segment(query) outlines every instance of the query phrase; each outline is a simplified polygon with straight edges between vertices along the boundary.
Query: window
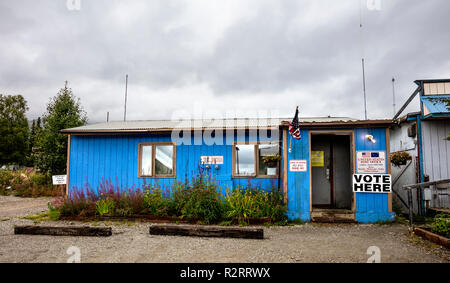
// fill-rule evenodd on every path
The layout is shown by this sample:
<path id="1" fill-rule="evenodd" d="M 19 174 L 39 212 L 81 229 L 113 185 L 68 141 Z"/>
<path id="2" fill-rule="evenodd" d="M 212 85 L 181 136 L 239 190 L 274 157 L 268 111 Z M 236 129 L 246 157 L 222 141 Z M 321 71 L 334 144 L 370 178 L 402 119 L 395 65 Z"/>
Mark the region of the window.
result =
<path id="1" fill-rule="evenodd" d="M 139 145 L 139 152 L 138 177 L 143 178 L 147 177 L 166 178 L 176 178 L 176 146 L 172 143 L 143 143 Z"/>
<path id="2" fill-rule="evenodd" d="M 147 176 L 151 176 L 152 174 L 152 158 L 153 146 L 151 145 L 146 145 L 141 147 L 141 171 L 140 175 Z"/>
<path id="3" fill-rule="evenodd" d="M 275 156 L 279 154 L 278 144 L 260 144 L 259 146 L 258 144 L 259 152 L 258 150 L 259 156 L 259 174 L 261 175 L 265 175 L 272 176 L 277 175 L 277 171 L 279 162 L 277 161 L 265 162 L 263 158 L 264 157 L 271 156 Z"/>
<path id="4" fill-rule="evenodd" d="M 255 145 L 235 145 L 235 171 L 235 175 L 240 176 L 252 176 L 256 175 L 255 164 L 256 160 L 255 159 Z"/>
<path id="5" fill-rule="evenodd" d="M 155 157 L 155 171 L 156 175 L 173 175 L 173 163 L 174 165 L 173 158 L 174 148 L 172 145 L 168 145 L 162 146 L 156 145 L 155 148 L 156 148 Z"/>
<path id="6" fill-rule="evenodd" d="M 245 177 L 268 178 L 276 178 L 278 173 L 279 161 L 273 161 L 269 162 L 263 159 L 268 156 L 277 156 L 279 153 L 279 148 L 278 144 L 265 143 L 257 144 L 245 144 L 236 143 L 233 147 L 233 177 Z"/>

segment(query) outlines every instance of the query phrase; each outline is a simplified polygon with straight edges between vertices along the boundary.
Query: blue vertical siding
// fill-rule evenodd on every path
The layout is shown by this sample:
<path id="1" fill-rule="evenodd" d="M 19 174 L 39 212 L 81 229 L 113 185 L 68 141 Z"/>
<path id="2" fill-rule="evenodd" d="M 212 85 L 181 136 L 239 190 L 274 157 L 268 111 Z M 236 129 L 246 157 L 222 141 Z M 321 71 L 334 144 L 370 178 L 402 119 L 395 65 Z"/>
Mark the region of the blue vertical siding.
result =
<path id="1" fill-rule="evenodd" d="M 288 156 L 287 165 L 292 160 L 307 160 L 308 168 L 307 172 L 288 172 L 287 182 L 288 210 L 288 215 L 289 219 L 300 219 L 303 221 L 311 221 L 310 210 L 310 166 L 309 146 L 310 142 L 309 137 L 309 130 L 302 130 L 302 139 L 298 140 L 292 139 L 291 153 L 288 152 Z M 355 217 L 358 222 L 363 223 L 371 223 L 379 221 L 394 220 L 394 213 L 389 212 L 388 194 L 380 194 L 356 193 L 356 210 Z M 368 129 L 346 129 L 350 131 L 354 130 L 355 146 L 355 151 L 387 151 L 386 138 L 386 128 L 370 128 Z M 367 134 L 373 135 L 377 141 L 375 144 L 369 141 L 366 137 Z M 289 148 L 291 144 L 291 140 L 288 135 L 287 146 Z M 355 159 L 354 163 L 356 167 L 356 152 L 354 153 Z M 331 131 L 334 129 L 323 129 L 326 131 Z"/>
<path id="2" fill-rule="evenodd" d="M 389 212 L 389 205 L 388 194 L 356 193 L 356 211 L 355 216 L 357 221 L 361 223 L 371 223 L 381 221 L 386 221 L 393 220 L 396 214 Z M 355 129 L 355 151 L 385 151 L 387 157 L 386 129 L 382 128 L 377 128 L 373 129 Z M 371 135 L 375 138 L 377 142 L 373 143 L 366 138 L 366 135 Z M 390 160 L 386 160 L 386 173 L 388 172 L 387 163 Z M 355 167 L 357 157 L 355 152 Z"/>
<path id="3" fill-rule="evenodd" d="M 303 221 L 310 221 L 310 179 L 309 164 L 310 160 L 309 153 L 309 131 L 305 130 L 301 130 L 301 135 L 303 137 L 299 140 L 289 138 L 287 131 L 284 133 L 288 135 L 287 145 L 288 151 L 287 166 L 289 171 L 289 164 L 291 160 L 307 160 L 308 166 L 307 172 L 288 172 L 287 180 L 288 212 L 288 218 L 292 220 L 296 219 L 300 219 Z M 289 146 L 291 149 L 291 153 L 289 153 Z"/>
<path id="4" fill-rule="evenodd" d="M 138 178 L 138 149 L 139 143 L 152 142 L 171 142 L 171 135 L 72 135 L 71 140 L 71 147 L 69 181 L 69 189 L 80 188 L 89 185 L 95 192 L 103 180 L 111 180 L 113 184 L 125 189 L 136 187 L 141 187 L 145 184 L 158 184 L 164 187 L 168 187 L 177 181 L 183 181 L 190 179 L 198 173 L 201 156 L 224 156 L 224 164 L 215 169 L 213 165 L 209 172 L 218 181 L 223 193 L 228 188 L 251 185 L 267 189 L 274 185 L 278 186 L 278 179 L 241 178 L 237 179 L 232 178 L 232 145 L 226 145 L 226 137 L 224 137 L 223 145 L 194 145 L 194 140 L 192 136 L 191 145 L 178 145 L 176 151 L 176 167 L 177 179 L 169 178 L 146 179 Z M 258 141 L 253 137 L 246 135 L 243 140 Z M 278 142 L 278 139 L 265 138 L 261 140 L 272 140 Z"/>

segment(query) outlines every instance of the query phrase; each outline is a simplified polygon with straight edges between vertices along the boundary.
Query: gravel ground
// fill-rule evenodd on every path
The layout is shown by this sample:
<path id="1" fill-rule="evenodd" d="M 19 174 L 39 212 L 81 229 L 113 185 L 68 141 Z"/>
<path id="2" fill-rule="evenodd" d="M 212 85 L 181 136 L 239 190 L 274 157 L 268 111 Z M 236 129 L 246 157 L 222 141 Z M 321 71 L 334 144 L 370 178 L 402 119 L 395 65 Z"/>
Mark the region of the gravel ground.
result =
<path id="1" fill-rule="evenodd" d="M 403 225 L 349 225 L 307 224 L 299 226 L 277 227 L 264 228 L 265 240 L 200 238 L 157 236 L 148 235 L 149 223 L 90 223 L 90 225 L 108 225 L 113 227 L 113 236 L 105 238 L 85 237 L 62 237 L 17 235 L 13 234 L 14 225 L 34 224 L 33 222 L 19 217 L 13 217 L 0 221 L 0 262 L 66 262 L 69 257 L 66 250 L 73 245 L 81 249 L 81 262 L 249 262 L 253 263 L 282 262 L 368 262 L 367 249 L 371 246 L 378 246 L 381 251 L 381 262 L 449 262 L 450 258 L 449 250 L 438 247 L 415 237 L 409 237 L 407 227 Z M 39 225 L 79 225 L 83 223 L 65 222 L 43 222 Z M 11 215 L 11 210 L 0 201 L 0 215 Z M 32 210 L 38 211 L 45 210 L 46 201 L 39 210 L 32 201 Z M 15 200 L 8 202 L 14 207 L 19 207 Z M 23 201 L 29 204 L 29 199 Z"/>
<path id="2" fill-rule="evenodd" d="M 6 219 L 8 218 L 24 216 L 32 214 L 40 213 L 47 210 L 47 205 L 51 198 L 20 198 L 12 196 L 0 196 L 0 220 Z"/>

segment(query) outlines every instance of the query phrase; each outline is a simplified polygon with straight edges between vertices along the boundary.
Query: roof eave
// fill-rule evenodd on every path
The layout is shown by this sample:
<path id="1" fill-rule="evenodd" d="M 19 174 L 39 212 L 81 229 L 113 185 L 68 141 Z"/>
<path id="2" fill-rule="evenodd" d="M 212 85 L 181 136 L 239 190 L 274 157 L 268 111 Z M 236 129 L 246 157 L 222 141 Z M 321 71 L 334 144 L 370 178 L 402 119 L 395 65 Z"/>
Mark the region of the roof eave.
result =
<path id="1" fill-rule="evenodd" d="M 415 80 L 414 82 L 418 85 L 420 86 L 422 83 L 435 83 L 446 82 L 450 82 L 450 79 L 427 79 L 423 80 Z"/>
<path id="2" fill-rule="evenodd" d="M 357 127 L 365 127 L 369 126 L 382 127 L 389 127 L 395 124 L 393 120 L 361 120 L 359 121 L 351 121 L 329 122 L 308 122 L 300 123 L 300 127 L 307 128 L 315 128 L 336 127 L 340 128 Z M 289 127 L 289 122 L 283 122 L 281 126 L 285 128 Z"/>
<path id="3" fill-rule="evenodd" d="M 226 127 L 220 128 L 221 127 L 215 128 L 168 128 L 152 129 L 132 130 L 134 129 L 126 130 L 111 129 L 99 130 L 85 130 L 67 129 L 59 131 L 61 134 L 70 135 L 88 135 L 101 134 L 105 135 L 110 134 L 135 134 L 170 133 L 173 131 L 194 131 L 217 130 L 224 130 L 222 131 L 231 130 L 235 131 L 242 130 L 256 130 L 261 129 L 278 130 L 280 126 L 262 126 L 260 127 L 242 127 L 224 128 Z"/>

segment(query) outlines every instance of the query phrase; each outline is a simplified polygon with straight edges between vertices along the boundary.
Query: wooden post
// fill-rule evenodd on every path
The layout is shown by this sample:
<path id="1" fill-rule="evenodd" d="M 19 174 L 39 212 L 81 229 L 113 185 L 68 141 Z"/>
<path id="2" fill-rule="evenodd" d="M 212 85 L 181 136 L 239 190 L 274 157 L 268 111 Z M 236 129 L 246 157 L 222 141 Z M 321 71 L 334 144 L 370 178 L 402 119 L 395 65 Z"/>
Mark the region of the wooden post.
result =
<path id="1" fill-rule="evenodd" d="M 409 213 L 409 217 L 410 227 L 413 227 L 413 208 L 412 193 L 412 189 L 409 189 L 408 192 L 408 201 Z"/>
<path id="2" fill-rule="evenodd" d="M 388 174 L 392 174 L 391 158 L 390 149 L 390 131 L 388 127 L 386 130 L 386 148 L 387 146 L 386 154 L 387 170 Z M 392 204 L 392 196 L 393 198 L 392 192 L 389 194 L 388 195 L 388 212 L 392 212 L 393 211 Z M 395 190 L 393 188 L 394 184 L 392 184 L 392 190 L 393 192 Z"/>
<path id="3" fill-rule="evenodd" d="M 65 198 L 68 198 L 69 192 L 69 184 L 70 160 L 71 142 L 71 135 L 68 135 L 68 139 L 67 156 L 67 175 L 65 189 Z"/>

